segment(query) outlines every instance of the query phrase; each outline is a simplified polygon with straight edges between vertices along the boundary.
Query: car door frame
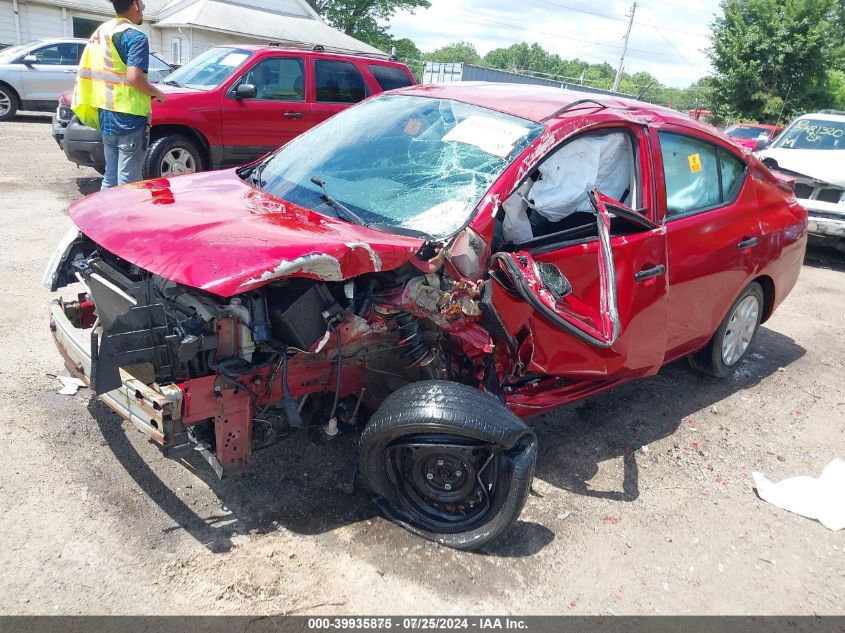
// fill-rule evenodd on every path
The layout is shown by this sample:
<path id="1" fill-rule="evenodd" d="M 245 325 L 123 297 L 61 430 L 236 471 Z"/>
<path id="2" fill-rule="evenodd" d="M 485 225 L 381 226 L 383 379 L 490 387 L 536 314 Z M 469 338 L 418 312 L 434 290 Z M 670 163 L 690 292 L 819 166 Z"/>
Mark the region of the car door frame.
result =
<path id="1" fill-rule="evenodd" d="M 509 191 L 509 196 L 546 160 L 568 143 L 586 134 L 615 129 L 628 131 L 636 142 L 642 207 L 647 209 L 644 217 L 650 228 L 610 237 L 610 244 L 617 275 L 617 290 L 624 285 L 622 295 L 627 305 L 620 311 L 621 327 L 618 340 L 607 346 L 592 344 L 570 334 L 555 338 L 549 320 L 535 310 L 513 303 L 513 294 L 494 285 L 498 283 L 491 276 L 488 313 L 493 312 L 498 318 L 498 331 L 513 336 L 525 326 L 531 334 L 531 359 L 523 348 L 515 350 L 524 370 L 588 381 L 609 381 L 624 380 L 656 373 L 662 365 L 665 349 L 661 341 L 667 301 L 665 228 L 656 223 L 655 198 L 651 148 L 646 122 L 605 114 L 592 124 L 585 125 L 583 120 L 567 121 L 552 128 L 549 135 L 558 141 L 527 169 L 522 169 Z M 566 276 L 566 270 L 557 264 L 570 258 L 582 258 L 581 266 L 587 271 L 591 257 L 599 258 L 600 238 L 594 237 L 548 244 L 516 251 L 536 258 L 537 262 L 554 263 Z M 657 272 L 641 279 L 634 278 L 640 273 L 653 270 Z M 524 346 L 528 337 L 523 330 L 518 348 Z M 639 296 L 646 297 L 641 306 L 636 303 Z M 635 254 L 629 257 L 615 257 L 629 252 Z M 635 335 L 640 335 L 647 343 L 641 344 Z M 543 148 L 543 137 L 536 143 Z M 637 306 L 638 312 L 630 307 Z"/>
<path id="2" fill-rule="evenodd" d="M 21 101 L 22 109 L 45 110 L 52 110 L 62 92 L 73 87 L 78 69 L 78 63 L 81 43 L 73 41 L 53 41 L 36 45 L 13 62 L 22 66 L 20 74 L 21 90 Z M 70 45 L 77 47 L 76 64 L 29 64 L 24 62 L 24 58 L 48 47 L 62 45 Z M 59 84 L 59 88 L 54 92 L 46 92 L 40 89 L 42 84 L 51 80 Z M 63 85 L 61 81 L 65 81 L 68 85 Z"/>

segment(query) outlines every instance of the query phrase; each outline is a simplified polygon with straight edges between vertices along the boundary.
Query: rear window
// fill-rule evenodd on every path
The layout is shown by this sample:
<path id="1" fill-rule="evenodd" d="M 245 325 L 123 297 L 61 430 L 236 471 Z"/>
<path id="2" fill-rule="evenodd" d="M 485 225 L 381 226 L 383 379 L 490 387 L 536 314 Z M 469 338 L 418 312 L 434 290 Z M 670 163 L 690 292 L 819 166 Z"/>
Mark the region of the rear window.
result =
<path id="1" fill-rule="evenodd" d="M 380 87 L 385 91 L 413 85 L 412 81 L 404 70 L 392 66 L 374 65 L 369 65 L 369 69 L 373 74 Z"/>
<path id="2" fill-rule="evenodd" d="M 341 61 L 323 60 L 316 60 L 315 64 L 316 78 L 316 98 L 318 102 L 353 103 L 360 101 L 367 95 L 366 85 L 362 76 L 353 63 Z"/>

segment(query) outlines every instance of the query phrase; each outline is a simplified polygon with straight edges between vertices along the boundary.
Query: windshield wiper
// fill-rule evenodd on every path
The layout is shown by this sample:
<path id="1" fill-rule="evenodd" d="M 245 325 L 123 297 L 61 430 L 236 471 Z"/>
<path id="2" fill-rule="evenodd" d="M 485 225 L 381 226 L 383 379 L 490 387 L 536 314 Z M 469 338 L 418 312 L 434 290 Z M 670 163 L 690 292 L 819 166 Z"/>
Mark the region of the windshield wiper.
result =
<path id="1" fill-rule="evenodd" d="M 358 225 L 367 226 L 361 217 L 340 202 L 330 196 L 327 191 L 325 186 L 325 182 L 314 175 L 310 180 L 314 184 L 320 187 L 323 192 L 321 198 L 335 208 L 345 219 Z"/>
<path id="2" fill-rule="evenodd" d="M 169 85 L 177 87 L 184 87 L 183 84 L 182 84 L 177 81 L 170 79 L 165 79 L 165 80 L 161 82 L 166 85 Z"/>
<path id="3" fill-rule="evenodd" d="M 261 191 L 263 191 L 261 177 L 262 172 L 265 166 L 269 163 L 271 156 L 268 156 L 263 160 L 259 163 L 253 167 L 251 172 L 249 175 L 254 185 Z"/>

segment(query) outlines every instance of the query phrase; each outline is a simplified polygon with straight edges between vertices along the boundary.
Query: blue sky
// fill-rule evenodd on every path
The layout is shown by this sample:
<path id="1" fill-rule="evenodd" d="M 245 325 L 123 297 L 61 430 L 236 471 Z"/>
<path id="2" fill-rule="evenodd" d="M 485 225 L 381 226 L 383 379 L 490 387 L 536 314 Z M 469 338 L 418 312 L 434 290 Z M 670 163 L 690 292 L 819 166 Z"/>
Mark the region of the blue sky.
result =
<path id="1" fill-rule="evenodd" d="M 390 31 L 396 38 L 408 37 L 425 53 L 455 41 L 471 41 L 482 56 L 490 50 L 520 42 L 537 42 L 547 50 L 567 59 L 578 58 L 590 62 L 607 62 L 616 68 L 621 52 L 631 2 L 611 0 L 431 0 L 431 7 L 411 13 L 397 13 L 390 23 Z M 665 85 L 682 87 L 711 72 L 711 67 L 703 51 L 708 45 L 709 26 L 718 10 L 719 0 L 638 0 L 625 67 L 626 72 L 648 71 Z"/>

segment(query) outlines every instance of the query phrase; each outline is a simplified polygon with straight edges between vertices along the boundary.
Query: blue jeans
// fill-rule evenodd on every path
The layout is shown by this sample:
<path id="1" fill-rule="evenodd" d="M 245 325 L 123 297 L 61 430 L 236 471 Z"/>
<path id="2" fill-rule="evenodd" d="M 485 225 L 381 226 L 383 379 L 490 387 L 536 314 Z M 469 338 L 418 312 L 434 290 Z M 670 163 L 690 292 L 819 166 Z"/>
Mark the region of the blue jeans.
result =
<path id="1" fill-rule="evenodd" d="M 105 162 L 105 171 L 101 187 L 104 190 L 112 187 L 142 180 L 142 171 L 145 152 L 145 126 L 137 130 L 124 135 L 103 135 Z"/>

